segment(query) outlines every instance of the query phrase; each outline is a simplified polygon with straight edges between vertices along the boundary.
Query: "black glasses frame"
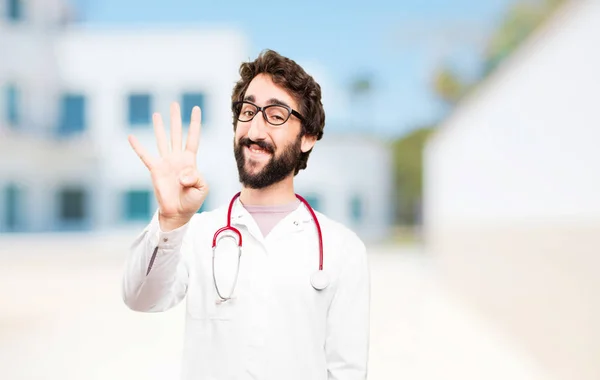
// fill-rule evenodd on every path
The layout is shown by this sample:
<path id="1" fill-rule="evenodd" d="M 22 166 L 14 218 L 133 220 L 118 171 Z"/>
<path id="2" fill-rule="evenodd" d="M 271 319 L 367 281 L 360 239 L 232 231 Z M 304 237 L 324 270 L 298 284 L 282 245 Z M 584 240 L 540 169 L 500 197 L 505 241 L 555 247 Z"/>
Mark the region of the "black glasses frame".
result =
<path id="1" fill-rule="evenodd" d="M 236 107 L 240 105 L 240 111 L 235 115 L 238 121 L 247 122 L 252 121 L 258 112 L 262 112 L 263 118 L 266 122 L 270 124 L 275 126 L 279 126 L 287 122 L 292 115 L 296 116 L 299 120 L 304 121 L 303 116 L 297 111 L 286 105 L 280 104 L 271 104 L 261 107 L 251 102 L 247 101 L 237 101 L 232 103 L 232 111 L 236 114 Z M 288 116 L 283 122 L 276 124 L 269 121 L 267 116 L 264 111 L 271 107 L 280 107 L 284 108 L 288 110 Z M 255 107 L 257 111 L 254 116 L 248 120 L 240 120 L 240 114 L 243 104 L 249 104 Z"/>

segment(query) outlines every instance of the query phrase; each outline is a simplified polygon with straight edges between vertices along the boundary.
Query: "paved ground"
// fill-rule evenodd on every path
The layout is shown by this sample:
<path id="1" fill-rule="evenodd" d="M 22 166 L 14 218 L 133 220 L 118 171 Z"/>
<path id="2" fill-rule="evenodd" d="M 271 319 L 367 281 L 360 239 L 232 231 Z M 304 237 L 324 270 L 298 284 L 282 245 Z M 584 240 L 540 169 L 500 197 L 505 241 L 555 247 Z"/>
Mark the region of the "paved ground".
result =
<path id="1" fill-rule="evenodd" d="M 165 313 L 151 314 L 134 313 L 126 308 L 120 299 L 120 284 L 124 257 L 122 249 L 127 247 L 129 240 L 122 237 L 74 237 L 68 236 L 0 237 L 0 379 L 15 380 L 30 379 L 67 380 L 118 379 L 137 380 L 174 379 L 179 371 L 183 332 L 183 305 Z M 501 336 L 466 307 L 444 292 L 437 279 L 434 263 L 417 247 L 379 247 L 370 248 L 372 280 L 372 326 L 369 380 L 401 379 L 520 380 L 548 379 L 523 353 L 519 353 L 506 337 Z"/>

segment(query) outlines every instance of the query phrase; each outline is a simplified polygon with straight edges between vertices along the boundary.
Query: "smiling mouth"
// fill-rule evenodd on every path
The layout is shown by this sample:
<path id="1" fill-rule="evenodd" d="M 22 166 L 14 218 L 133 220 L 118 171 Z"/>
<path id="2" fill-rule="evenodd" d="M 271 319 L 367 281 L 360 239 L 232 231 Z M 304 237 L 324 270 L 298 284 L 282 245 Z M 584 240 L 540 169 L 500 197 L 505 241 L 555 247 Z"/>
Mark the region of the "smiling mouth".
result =
<path id="1" fill-rule="evenodd" d="M 267 150 L 262 148 L 255 144 L 253 144 L 249 146 L 246 146 L 246 149 L 250 152 L 255 155 L 271 155 L 271 152 Z"/>

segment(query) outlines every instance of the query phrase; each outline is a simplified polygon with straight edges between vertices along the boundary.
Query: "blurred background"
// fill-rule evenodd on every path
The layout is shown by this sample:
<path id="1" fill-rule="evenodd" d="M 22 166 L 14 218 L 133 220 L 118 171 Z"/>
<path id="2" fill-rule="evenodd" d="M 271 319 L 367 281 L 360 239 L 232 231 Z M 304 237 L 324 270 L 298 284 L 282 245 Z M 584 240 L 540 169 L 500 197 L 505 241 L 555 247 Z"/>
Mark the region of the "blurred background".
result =
<path id="1" fill-rule="evenodd" d="M 325 134 L 312 153 L 306 170 L 297 176 L 296 189 L 318 210 L 354 229 L 368 245 L 372 276 L 372 325 L 369 379 L 600 379 L 600 151 L 597 147 L 600 136 L 600 0 L 499 0 L 328 2 L 206 2 L 178 0 L 153 4 L 136 0 L 0 0 L 0 379 L 175 379 L 179 373 L 183 336 L 184 311 L 181 306 L 162 314 L 139 314 L 127 309 L 120 296 L 121 273 L 130 243 L 149 221 L 157 206 L 148 172 L 128 145 L 127 134 L 135 134 L 149 151 L 156 153 L 151 120 L 152 111 L 166 115 L 171 101 L 181 102 L 185 125 L 194 104 L 203 108 L 203 127 L 198 164 L 211 186 L 211 193 L 200 212 L 224 205 L 239 187 L 233 154 L 230 97 L 241 62 L 254 59 L 263 49 L 273 49 L 301 64 L 321 84 L 327 117 Z"/>

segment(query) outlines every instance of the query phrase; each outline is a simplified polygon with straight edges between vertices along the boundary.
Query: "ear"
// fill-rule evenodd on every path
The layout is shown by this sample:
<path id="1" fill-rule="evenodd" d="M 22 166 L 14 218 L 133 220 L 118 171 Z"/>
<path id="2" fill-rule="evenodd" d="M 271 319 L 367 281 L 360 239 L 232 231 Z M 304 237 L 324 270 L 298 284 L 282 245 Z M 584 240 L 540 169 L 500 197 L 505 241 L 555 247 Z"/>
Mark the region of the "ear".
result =
<path id="1" fill-rule="evenodd" d="M 313 135 L 306 135 L 306 134 L 302 137 L 302 141 L 301 148 L 302 152 L 305 153 L 312 149 L 315 144 L 317 140 L 317 137 Z"/>

